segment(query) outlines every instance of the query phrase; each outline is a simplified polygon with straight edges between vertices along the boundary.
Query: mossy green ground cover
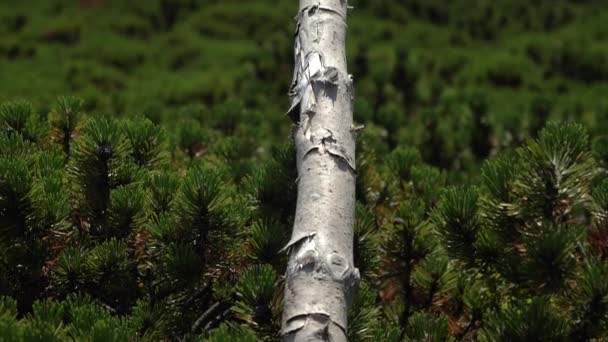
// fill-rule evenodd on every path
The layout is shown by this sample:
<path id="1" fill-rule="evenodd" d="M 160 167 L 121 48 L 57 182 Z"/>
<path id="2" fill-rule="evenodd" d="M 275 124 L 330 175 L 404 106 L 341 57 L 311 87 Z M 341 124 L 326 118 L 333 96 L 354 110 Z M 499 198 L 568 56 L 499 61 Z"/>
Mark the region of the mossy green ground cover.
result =
<path id="1" fill-rule="evenodd" d="M 0 8 L 0 341 L 109 340 L 277 340 L 279 332 L 285 254 L 277 253 L 288 239 L 295 205 L 295 154 L 288 140 L 292 123 L 286 115 L 288 86 L 291 80 L 295 1 L 95 0 L 67 1 L 1 2 Z M 479 340 L 483 341 L 586 340 L 606 337 L 608 306 L 608 183 L 605 179 L 608 162 L 608 5 L 595 1 L 408 1 L 352 0 L 347 45 L 350 71 L 356 80 L 355 120 L 367 126 L 358 136 L 357 221 L 355 228 L 355 260 L 363 279 L 349 319 L 349 336 L 354 341 Z"/>

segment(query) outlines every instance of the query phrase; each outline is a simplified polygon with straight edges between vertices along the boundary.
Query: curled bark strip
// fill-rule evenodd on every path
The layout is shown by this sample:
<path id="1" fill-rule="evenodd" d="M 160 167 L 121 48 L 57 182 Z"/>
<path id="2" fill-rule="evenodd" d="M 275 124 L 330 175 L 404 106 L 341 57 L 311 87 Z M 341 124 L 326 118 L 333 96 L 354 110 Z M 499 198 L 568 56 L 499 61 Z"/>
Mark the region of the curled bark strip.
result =
<path id="1" fill-rule="evenodd" d="M 321 5 L 321 1 L 320 0 L 317 4 L 311 5 L 306 7 L 299 12 L 302 13 L 306 13 L 311 16 L 315 14 L 318 11 L 326 11 L 333 14 L 337 15 L 344 20 L 344 23 L 346 23 L 346 17 L 339 11 L 334 8 L 327 6 Z"/>
<path id="2" fill-rule="evenodd" d="M 346 341 L 347 311 L 359 281 L 359 273 L 353 263 L 353 237 L 355 194 L 355 145 L 356 129 L 352 120 L 352 100 L 354 92 L 352 78 L 347 72 L 345 55 L 346 15 L 347 7 L 346 0 L 300 0 L 300 9 L 297 18 L 294 47 L 294 57 L 295 61 L 293 79 L 289 90 L 290 106 L 288 112 L 295 124 L 293 135 L 296 144 L 298 175 L 298 198 L 291 241 L 282 249 L 290 254 L 285 277 L 284 309 L 282 323 L 282 333 L 284 341 Z"/>
<path id="3" fill-rule="evenodd" d="M 302 158 L 306 158 L 311 152 L 315 151 L 321 153 L 327 153 L 336 158 L 338 158 L 338 162 L 344 162 L 355 175 L 356 173 L 356 167 L 354 161 L 349 156 L 347 149 L 338 142 L 331 130 L 325 128 L 314 133 L 310 133 L 310 126 L 303 131 L 305 137 L 310 141 L 310 145 L 306 150 Z M 348 129 L 352 132 L 351 128 Z"/>
<path id="4" fill-rule="evenodd" d="M 321 313 L 313 313 L 305 315 L 297 316 L 288 322 L 287 336 L 286 341 L 295 341 L 292 336 L 295 333 L 302 329 L 307 325 L 316 327 L 314 329 L 310 329 L 304 337 L 308 341 L 314 341 L 319 340 L 324 341 L 328 341 L 330 337 L 335 335 L 335 330 L 338 329 L 343 334 L 347 333 L 345 329 L 335 322 L 333 322 L 329 316 Z"/>
<path id="5" fill-rule="evenodd" d="M 314 237 L 315 233 L 314 232 L 310 232 L 305 234 L 300 234 L 297 236 L 293 236 L 289 242 L 279 251 L 281 253 L 287 251 L 293 246 L 301 242 L 305 239 L 311 238 Z"/>
<path id="6" fill-rule="evenodd" d="M 354 174 L 356 174 L 355 166 L 352 160 L 344 153 L 344 149 L 339 146 L 340 145 L 335 146 L 327 145 L 323 142 L 322 144 L 313 146 L 308 149 L 304 156 L 305 159 L 311 152 L 316 151 L 322 153 L 326 152 L 336 158 L 340 161 L 345 163 Z"/>
<path id="7" fill-rule="evenodd" d="M 301 40 L 307 38 L 300 35 L 305 15 L 312 17 L 319 12 L 331 13 L 340 17 L 346 27 L 346 15 L 332 7 L 320 4 L 325 1 L 319 1 L 316 4 L 307 6 L 301 9 L 299 13 L 296 17 L 297 22 L 296 24 L 294 49 L 295 63 L 292 81 L 288 94 L 291 102 L 287 113 L 292 119 L 293 123 L 298 123 L 299 106 L 304 96 L 305 92 L 311 88 L 311 81 L 318 79 L 323 82 L 327 79 L 331 79 L 331 83 L 336 84 L 337 80 L 337 70 L 331 67 L 328 75 L 323 62 L 323 54 L 319 51 L 309 51 L 305 54 L 303 53 L 305 42 L 303 44 Z M 316 33 L 316 37 L 312 39 L 314 43 L 319 43 L 322 35 L 322 24 L 318 20 L 314 24 Z M 311 67 L 311 58 L 318 58 L 321 62 L 323 68 Z M 310 30 L 310 28 L 305 29 Z"/>

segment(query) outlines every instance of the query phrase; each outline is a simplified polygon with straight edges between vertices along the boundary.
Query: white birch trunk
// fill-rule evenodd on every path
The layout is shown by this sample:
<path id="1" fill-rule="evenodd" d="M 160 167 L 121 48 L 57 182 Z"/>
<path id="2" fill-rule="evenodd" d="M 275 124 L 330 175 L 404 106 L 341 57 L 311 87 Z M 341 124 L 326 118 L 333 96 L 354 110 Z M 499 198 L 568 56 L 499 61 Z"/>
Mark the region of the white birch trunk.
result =
<path id="1" fill-rule="evenodd" d="M 289 260 L 287 268 L 282 325 L 282 333 L 284 341 L 346 341 L 347 317 L 348 307 L 359 280 L 359 273 L 353 262 L 353 234 L 355 199 L 355 134 L 352 117 L 353 86 L 351 76 L 347 74 L 345 52 L 347 0 L 300 0 L 295 37 L 295 64 L 293 80 L 290 91 L 291 106 L 289 113 L 296 123 L 294 136 L 297 152 L 298 182 L 298 198 L 292 237 L 285 249 L 289 251 Z"/>

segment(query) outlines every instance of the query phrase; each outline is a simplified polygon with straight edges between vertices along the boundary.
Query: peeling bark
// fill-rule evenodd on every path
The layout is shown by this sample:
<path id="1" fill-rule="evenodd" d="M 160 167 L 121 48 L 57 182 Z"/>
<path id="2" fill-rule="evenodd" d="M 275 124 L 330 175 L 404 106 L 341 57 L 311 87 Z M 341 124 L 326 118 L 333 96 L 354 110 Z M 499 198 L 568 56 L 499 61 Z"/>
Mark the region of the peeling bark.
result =
<path id="1" fill-rule="evenodd" d="M 346 341 L 347 311 L 353 294 L 359 282 L 359 273 L 353 262 L 353 232 L 355 205 L 355 142 L 356 130 L 353 125 L 352 114 L 353 85 L 351 76 L 347 74 L 345 52 L 347 0 L 300 0 L 295 36 L 295 64 L 292 83 L 289 93 L 291 104 L 288 112 L 295 124 L 294 136 L 297 152 L 298 182 L 298 197 L 292 237 L 284 249 L 290 254 L 286 274 L 282 333 L 284 341 Z"/>

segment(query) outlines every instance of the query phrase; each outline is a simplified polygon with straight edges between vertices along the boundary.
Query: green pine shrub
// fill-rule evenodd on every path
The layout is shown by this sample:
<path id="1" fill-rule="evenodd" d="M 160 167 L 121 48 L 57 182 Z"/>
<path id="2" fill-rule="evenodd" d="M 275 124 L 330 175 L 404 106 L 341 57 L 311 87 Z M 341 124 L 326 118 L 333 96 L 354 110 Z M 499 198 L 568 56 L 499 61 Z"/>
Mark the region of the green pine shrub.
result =
<path id="1" fill-rule="evenodd" d="M 479 280 L 489 293 L 494 293 L 494 301 L 479 309 L 475 324 L 480 325 L 477 335 L 480 340 L 494 341 L 499 340 L 562 340 L 566 341 L 604 338 L 606 317 L 604 275 L 603 239 L 598 237 L 604 226 L 602 203 L 605 186 L 593 187 L 599 169 L 591 153 L 588 135 L 579 124 L 560 125 L 552 123 L 540 132 L 538 139 L 530 141 L 513 156 L 491 160 L 484 164 L 482 184 L 477 188 L 455 187 L 447 189 L 432 217 L 445 251 L 453 260 L 455 269 Z"/>
<path id="2" fill-rule="evenodd" d="M 39 119 L 29 103 L 22 101 L 3 104 L 0 167 L 0 218 L 2 233 L 1 276 L 0 287 L 4 304 L 2 324 L 18 340 L 62 340 L 79 337 L 96 340 L 126 340 L 133 338 L 146 340 L 202 337 L 225 321 L 249 327 L 251 336 L 277 336 L 281 303 L 277 283 L 285 258 L 277 253 L 286 241 L 295 206 L 295 180 L 292 147 L 277 148 L 260 173 L 243 174 L 249 167 L 250 151 L 232 147 L 237 142 L 220 134 L 222 127 L 205 126 L 218 140 L 209 140 L 204 152 L 197 154 L 178 153 L 184 145 L 170 143 L 164 129 L 141 117 L 123 119 L 87 114 L 82 101 L 74 98 L 61 98 L 48 115 L 48 124 L 38 123 L 47 129 L 31 135 L 27 123 Z M 277 198 L 283 199 L 283 212 L 272 209 Z M 74 302 L 75 298 L 86 298 L 86 308 Z M 169 136 L 183 134 L 177 125 Z M 222 327 L 212 339 L 230 331 Z M 191 141 L 202 141 L 195 131 Z M 283 185 L 265 186 L 282 179 Z M 274 170 L 283 172 L 283 176 L 275 178 Z"/>

